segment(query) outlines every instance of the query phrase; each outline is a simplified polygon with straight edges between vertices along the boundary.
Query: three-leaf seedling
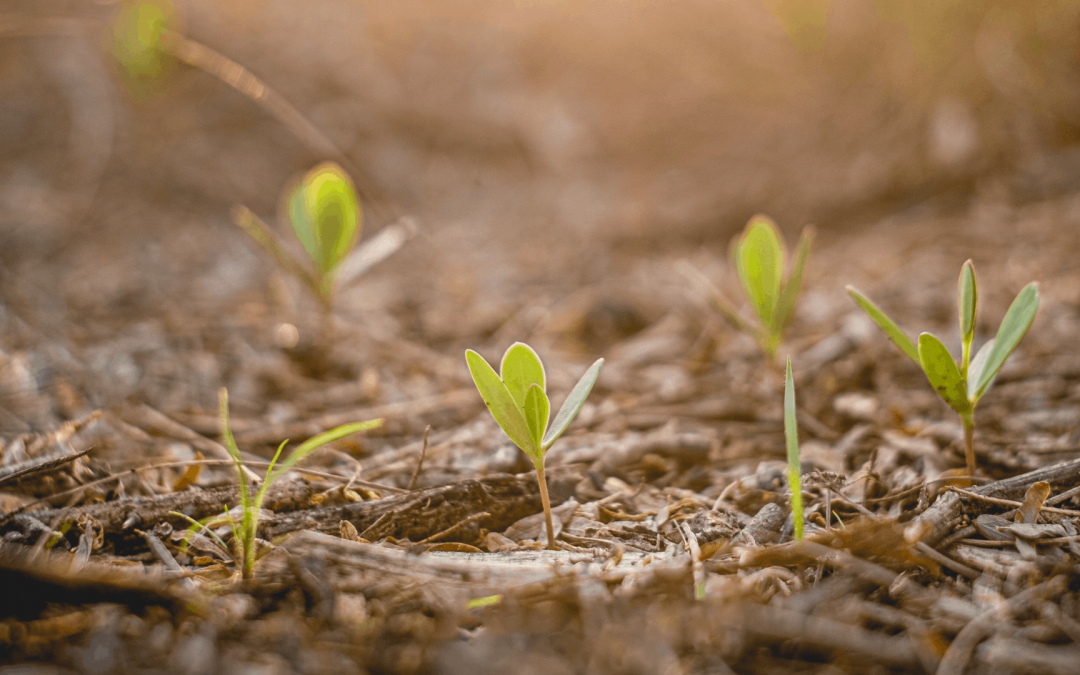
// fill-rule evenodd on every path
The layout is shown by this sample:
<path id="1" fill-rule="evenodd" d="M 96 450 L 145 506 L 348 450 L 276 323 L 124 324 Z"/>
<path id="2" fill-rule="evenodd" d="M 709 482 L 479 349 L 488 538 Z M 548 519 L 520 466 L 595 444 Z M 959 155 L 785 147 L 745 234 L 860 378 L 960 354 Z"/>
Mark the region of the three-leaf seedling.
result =
<path id="1" fill-rule="evenodd" d="M 784 407 L 784 422 L 788 468 L 788 481 L 791 494 L 790 499 L 794 528 L 794 535 L 797 540 L 803 539 L 804 519 L 801 486 L 801 468 L 797 428 L 796 405 L 790 355 L 786 365 Z"/>
<path id="2" fill-rule="evenodd" d="M 1013 301 L 1001 323 L 995 338 L 985 343 L 973 357 L 971 351 L 976 322 L 977 298 L 976 276 L 972 262 L 968 260 L 963 265 L 958 284 L 958 300 L 962 347 L 962 354 L 959 366 L 940 339 L 929 333 L 920 334 L 917 345 L 888 317 L 875 305 L 851 286 L 847 287 L 849 294 L 899 348 L 922 368 L 931 384 L 944 401 L 960 415 L 964 432 L 967 473 L 974 477 L 976 466 L 974 447 L 974 413 L 976 405 L 989 388 L 1008 357 L 1013 352 L 1033 321 L 1039 304 L 1037 284 L 1033 282 L 1027 285 Z"/>
<path id="3" fill-rule="evenodd" d="M 602 358 L 593 363 L 574 387 L 549 427 L 550 402 L 546 394 L 546 374 L 541 360 L 531 347 L 521 342 L 514 344 L 503 354 L 499 374 L 474 350 L 466 350 L 466 360 L 475 384 L 493 417 L 506 434 L 526 455 L 532 462 L 536 471 L 546 523 L 548 549 L 556 549 L 550 504 L 544 470 L 544 459 L 547 451 L 566 430 L 582 407 L 598 377 L 603 363 Z"/>
<path id="4" fill-rule="evenodd" d="M 287 440 L 280 444 L 269 465 L 263 481 L 257 492 L 252 497 L 244 464 L 230 428 L 227 390 L 223 387 L 219 392 L 219 412 L 225 445 L 237 471 L 242 515 L 238 524 L 228 512 L 201 522 L 193 521 L 183 514 L 172 512 L 177 516 L 192 522 L 187 535 L 189 539 L 199 528 L 216 537 L 211 529 L 227 524 L 231 527 L 235 546 L 241 561 L 241 572 L 244 579 L 251 578 L 256 558 L 256 537 L 260 512 L 270 486 L 300 461 L 319 448 L 354 433 L 375 428 L 381 425 L 384 420 L 380 419 L 343 425 L 315 436 L 304 442 L 285 459 L 278 461 Z M 227 546 L 219 539 L 219 543 L 228 551 Z"/>
<path id="5" fill-rule="evenodd" d="M 337 164 L 326 162 L 313 168 L 286 191 L 284 210 L 295 234 L 309 257 L 309 262 L 301 263 L 277 239 L 272 230 L 249 210 L 241 207 L 234 215 L 237 224 L 268 253 L 279 267 L 298 279 L 318 298 L 324 309 L 324 318 L 329 313 L 335 288 L 335 273 L 339 265 L 348 255 L 359 239 L 362 227 L 362 213 L 356 190 L 350 178 Z"/>
<path id="6" fill-rule="evenodd" d="M 732 253 L 740 281 L 757 318 L 757 325 L 745 320 L 735 308 L 707 278 L 687 263 L 680 265 L 680 271 L 705 290 L 713 306 L 737 329 L 753 337 L 765 354 L 774 362 L 784 333 L 792 321 L 797 299 L 801 289 L 803 273 L 811 251 L 813 232 L 811 228 L 804 229 L 798 244 L 794 263 L 788 278 L 784 278 L 786 246 L 775 223 L 767 217 L 759 215 L 751 219 L 740 236 L 732 242 Z"/>

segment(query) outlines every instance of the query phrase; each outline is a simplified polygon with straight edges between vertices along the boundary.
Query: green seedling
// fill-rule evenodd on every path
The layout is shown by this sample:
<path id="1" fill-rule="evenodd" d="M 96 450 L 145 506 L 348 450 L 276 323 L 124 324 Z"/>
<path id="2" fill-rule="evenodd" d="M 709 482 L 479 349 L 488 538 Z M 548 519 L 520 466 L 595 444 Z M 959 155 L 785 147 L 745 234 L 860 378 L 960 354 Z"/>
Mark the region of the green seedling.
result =
<path id="1" fill-rule="evenodd" d="M 787 451 L 788 471 L 788 477 L 795 538 L 800 541 L 803 537 L 804 519 L 801 486 L 801 469 L 797 427 L 795 396 L 790 356 L 788 356 L 786 368 L 784 406 L 784 422 Z"/>
<path id="2" fill-rule="evenodd" d="M 219 412 L 225 445 L 236 469 L 241 502 L 241 518 L 238 524 L 228 512 L 199 522 L 193 522 L 187 533 L 186 541 L 198 530 L 208 531 L 224 547 L 224 542 L 213 533 L 211 529 L 227 524 L 231 527 L 235 551 L 234 558 L 241 561 L 242 578 L 251 579 L 256 557 L 256 537 L 261 509 L 270 486 L 289 471 L 294 466 L 320 447 L 355 433 L 379 427 L 384 420 L 378 419 L 343 425 L 308 439 L 298 447 L 285 459 L 278 461 L 288 440 L 281 443 L 271 461 L 261 485 L 254 495 L 246 477 L 244 464 L 229 425 L 228 394 L 226 388 L 219 390 Z M 182 514 L 176 513 L 180 517 L 191 520 Z"/>
<path id="3" fill-rule="evenodd" d="M 814 230 L 808 227 L 804 229 L 799 241 L 790 274 L 784 279 L 786 246 L 775 223 L 767 217 L 758 214 L 748 222 L 742 234 L 732 242 L 732 255 L 740 281 L 756 317 L 756 323 L 746 320 L 712 283 L 688 263 L 681 265 L 680 270 L 707 293 L 711 303 L 733 327 L 753 337 L 770 361 L 774 362 L 784 333 L 792 321 L 797 299 L 801 289 L 803 273 L 811 251 Z"/>
<path id="4" fill-rule="evenodd" d="M 598 377 L 603 363 L 602 358 L 593 363 L 571 391 L 549 428 L 550 403 L 546 393 L 546 375 L 541 361 L 535 351 L 527 345 L 519 342 L 514 344 L 503 354 L 499 374 L 474 350 L 466 350 L 466 360 L 475 384 L 493 417 L 506 434 L 531 460 L 536 470 L 545 517 L 549 549 L 556 549 L 550 503 L 544 471 L 544 458 L 548 450 L 567 429 L 582 407 Z"/>
<path id="5" fill-rule="evenodd" d="M 960 415 L 964 432 L 967 473 L 974 477 L 976 467 L 974 448 L 974 412 L 979 401 L 989 388 L 1008 357 L 1015 349 L 1033 321 L 1039 304 L 1037 283 L 1027 284 L 1013 301 L 1000 325 L 995 338 L 985 343 L 973 357 L 971 351 L 976 322 L 977 298 L 976 276 L 972 261 L 968 260 L 963 265 L 958 284 L 958 304 L 962 346 L 962 354 L 958 365 L 940 339 L 929 333 L 920 334 L 917 344 L 874 304 L 851 286 L 846 289 L 855 301 L 902 351 L 919 365 L 940 397 Z"/>
<path id="6" fill-rule="evenodd" d="M 282 270 L 294 276 L 306 286 L 320 302 L 324 310 L 324 319 L 328 321 L 335 289 L 335 273 L 339 265 L 348 255 L 358 241 L 362 228 L 362 210 L 353 182 L 340 166 L 331 162 L 325 162 L 315 167 L 286 190 L 283 209 L 297 238 L 309 258 L 304 262 L 299 261 L 278 241 L 272 230 L 247 209 L 241 207 L 234 215 L 237 224 L 265 250 Z"/>
<path id="7" fill-rule="evenodd" d="M 150 2 L 143 0 L 129 1 L 123 3 L 117 12 L 113 25 L 113 54 L 132 80 L 151 82 L 161 79 L 171 64 L 170 58 L 162 46 L 162 35 L 175 22 L 175 13 L 170 0 L 157 0 Z"/>

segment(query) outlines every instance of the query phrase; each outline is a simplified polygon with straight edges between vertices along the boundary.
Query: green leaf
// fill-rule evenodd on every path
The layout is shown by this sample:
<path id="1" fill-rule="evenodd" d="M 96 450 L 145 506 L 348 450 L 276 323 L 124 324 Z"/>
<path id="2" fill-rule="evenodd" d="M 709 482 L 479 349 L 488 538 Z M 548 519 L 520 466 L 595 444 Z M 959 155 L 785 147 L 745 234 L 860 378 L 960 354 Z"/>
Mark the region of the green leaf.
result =
<path id="1" fill-rule="evenodd" d="M 602 358 L 594 362 L 571 391 L 544 437 L 542 441 L 542 447 L 545 452 L 565 431 L 579 412 L 599 376 L 604 359 Z"/>
<path id="2" fill-rule="evenodd" d="M 532 441 L 530 430 L 522 409 L 516 402 L 510 392 L 494 370 L 479 354 L 472 350 L 466 350 L 466 358 L 469 369 L 478 390 L 495 420 L 513 442 L 531 458 L 538 458 L 542 455 Z"/>
<path id="3" fill-rule="evenodd" d="M 975 395 L 979 379 L 991 352 L 995 341 L 991 339 L 981 347 L 972 359 L 969 366 L 967 386 L 968 397 L 974 404 L 979 399 Z"/>
<path id="4" fill-rule="evenodd" d="M 741 282 L 762 325 L 768 331 L 772 331 L 774 317 L 780 293 L 784 263 L 784 256 L 781 239 L 774 223 L 764 216 L 754 216 L 747 225 L 736 248 L 736 266 Z"/>
<path id="5" fill-rule="evenodd" d="M 130 76 L 153 78 L 161 76 L 164 69 L 163 57 L 164 53 L 161 46 L 161 36 L 173 19 L 173 11 L 170 1 L 156 2 L 127 2 L 117 13 L 113 27 L 113 54 L 125 68 Z"/>
<path id="6" fill-rule="evenodd" d="M 1029 328 L 1035 316 L 1039 302 L 1037 284 L 1031 283 L 1022 290 L 1014 300 L 1004 317 L 994 340 L 994 344 L 979 375 L 975 391 L 974 401 L 981 398 L 1009 356 L 1014 350 Z"/>
<path id="7" fill-rule="evenodd" d="M 534 383 L 530 385 L 525 396 L 523 410 L 535 446 L 541 449 L 541 456 L 543 453 L 542 440 L 548 424 L 550 409 L 550 402 L 544 391 L 539 385 Z"/>
<path id="8" fill-rule="evenodd" d="M 295 449 L 288 457 L 281 461 L 273 471 L 268 473 L 267 484 L 282 475 L 317 449 L 328 444 L 358 432 L 377 428 L 383 424 L 383 418 L 343 425 L 319 434 L 307 440 Z"/>
<path id="9" fill-rule="evenodd" d="M 785 383 L 784 410 L 784 423 L 787 452 L 789 486 L 791 490 L 791 504 L 794 522 L 795 538 L 801 540 L 803 536 L 803 514 L 801 488 L 801 470 L 797 426 L 797 414 L 793 380 L 790 355 L 787 360 Z"/>
<path id="10" fill-rule="evenodd" d="M 847 291 L 853 299 L 904 353 L 921 366 L 918 349 L 913 341 L 886 315 L 872 302 L 851 286 L 847 286 Z"/>
<path id="11" fill-rule="evenodd" d="M 967 396 L 966 384 L 952 356 L 942 342 L 930 333 L 922 333 L 919 338 L 919 352 L 922 367 L 929 381 L 941 398 L 959 413 L 964 414 L 970 411 L 972 406 Z"/>
<path id="12" fill-rule="evenodd" d="M 537 384 L 542 391 L 546 391 L 546 383 L 545 370 L 539 357 L 531 347 L 521 342 L 517 342 L 510 346 L 504 354 L 500 366 L 500 377 L 518 405 L 523 406 L 527 390 L 533 384 Z"/>
<path id="13" fill-rule="evenodd" d="M 305 185 L 302 178 L 290 192 L 286 205 L 286 211 L 295 234 L 312 260 L 317 260 L 319 255 L 318 241 L 315 236 L 314 226 L 311 215 L 307 211 L 305 200 Z"/>
<path id="14" fill-rule="evenodd" d="M 362 214 L 357 194 L 350 178 L 337 164 L 326 162 L 315 167 L 302 178 L 299 184 L 290 192 L 286 207 L 294 231 L 322 275 L 330 273 L 339 262 L 345 258 L 359 237 L 362 221 Z"/>
<path id="15" fill-rule="evenodd" d="M 959 312 L 961 335 L 965 343 L 970 344 L 974 333 L 977 302 L 977 290 L 976 277 L 972 261 L 968 260 L 963 265 L 958 284 Z"/>
<path id="16" fill-rule="evenodd" d="M 786 330 L 792 321 L 797 301 L 801 288 L 803 273 L 811 251 L 814 232 L 813 228 L 807 227 L 803 231 L 797 247 L 795 263 L 788 279 L 781 293 L 773 323 L 774 331 L 780 333 Z"/>

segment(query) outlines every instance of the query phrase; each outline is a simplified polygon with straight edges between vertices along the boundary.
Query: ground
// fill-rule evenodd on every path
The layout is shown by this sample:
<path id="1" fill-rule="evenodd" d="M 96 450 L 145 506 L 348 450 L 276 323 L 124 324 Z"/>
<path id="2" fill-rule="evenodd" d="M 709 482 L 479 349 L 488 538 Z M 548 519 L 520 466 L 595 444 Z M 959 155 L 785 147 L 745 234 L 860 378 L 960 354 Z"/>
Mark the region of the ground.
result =
<path id="1" fill-rule="evenodd" d="M 387 258 L 337 291 L 330 335 L 313 298 L 265 255 L 230 218 L 235 205 L 251 207 L 288 240 L 276 203 L 289 178 L 321 159 L 308 135 L 204 69 L 173 60 L 159 82 L 134 82 L 111 60 L 107 32 L 115 6 L 30 8 L 0 17 L 0 205 L 0 577 L 0 657 L 15 672 L 729 673 L 1073 672 L 1078 650 L 1076 485 L 1080 485 L 1080 281 L 1075 263 L 1080 207 L 1071 119 L 1071 14 L 1013 16 L 992 3 L 916 20 L 834 3 L 823 34 L 792 29 L 782 10 L 649 6 L 451 3 L 440 9 L 325 1 L 301 15 L 278 3 L 188 3 L 177 30 L 252 69 L 337 149 L 364 195 L 366 242 L 395 229 L 411 236 Z M 783 370 L 726 322 L 680 269 L 692 264 L 733 300 L 743 297 L 728 255 L 729 241 L 755 211 L 775 216 L 792 249 L 805 223 L 817 227 L 803 292 L 778 360 L 792 356 L 809 534 L 792 541 L 783 423 Z M 930 330 L 959 354 L 955 280 L 969 258 L 979 273 L 978 345 L 990 339 L 1019 289 L 1037 280 L 1041 302 L 1034 324 L 976 412 L 977 485 L 964 481 L 961 421 L 844 292 L 850 283 L 872 298 L 912 336 Z M 578 419 L 545 459 L 561 550 L 545 552 L 539 489 L 529 463 L 489 417 L 464 365 L 466 347 L 494 362 L 515 340 L 532 344 L 545 361 L 554 408 L 595 358 L 606 359 L 599 381 Z M 188 518 L 211 518 L 240 504 L 217 413 L 219 389 L 228 388 L 235 439 L 255 473 L 285 438 L 295 445 L 338 424 L 381 418 L 383 425 L 324 447 L 270 489 L 260 525 L 260 558 L 250 579 L 240 578 L 227 526 L 182 546 Z M 766 46 L 738 48 L 738 28 L 756 30 Z M 873 41 L 881 50 L 858 67 L 851 54 Z M 945 20 L 954 40 L 942 40 L 931 26 Z"/>

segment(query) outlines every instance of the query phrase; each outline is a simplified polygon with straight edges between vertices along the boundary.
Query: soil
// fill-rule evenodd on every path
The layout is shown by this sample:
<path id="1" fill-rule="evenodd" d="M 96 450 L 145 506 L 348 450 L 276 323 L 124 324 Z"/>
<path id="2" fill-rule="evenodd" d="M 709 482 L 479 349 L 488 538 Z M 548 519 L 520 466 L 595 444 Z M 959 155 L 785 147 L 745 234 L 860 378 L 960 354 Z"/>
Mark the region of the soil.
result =
<path id="1" fill-rule="evenodd" d="M 764 39 L 786 47 L 752 68 L 742 61 L 667 83 L 674 61 L 693 71 L 712 52 L 688 40 L 685 53 L 629 79 L 606 80 L 622 53 L 632 65 L 650 60 L 626 46 L 647 27 L 667 46 L 713 10 L 631 11 L 621 32 L 584 47 L 615 10 L 597 3 L 570 20 L 553 9 L 450 3 L 441 11 L 324 3 L 304 21 L 277 3 L 185 4 L 182 35 L 254 70 L 315 132 L 214 78 L 214 57 L 197 68 L 177 57 L 156 91 L 127 80 L 97 41 L 113 6 L 0 15 L 0 85 L 4 92 L 0 174 L 0 663 L 0 673 L 952 673 L 1075 673 L 1080 650 L 1080 372 L 1080 272 L 1075 264 L 1080 207 L 1072 135 L 1049 117 L 1068 118 L 1072 99 L 1043 96 L 1046 112 L 1022 132 L 1020 96 L 964 76 L 930 59 L 912 104 L 898 113 L 867 113 L 906 72 L 905 49 L 886 43 L 856 95 L 839 87 L 847 45 L 794 46 L 765 11 L 731 10 L 735 25 L 769 26 Z M 338 289 L 329 334 L 317 302 L 229 220 L 232 207 L 245 204 L 287 238 L 274 210 L 282 185 L 320 159 L 320 138 L 353 170 L 366 207 L 365 241 L 401 233 L 391 254 Z M 731 298 L 743 297 L 727 254 L 729 239 L 755 210 L 776 214 L 790 245 L 811 219 L 818 228 L 795 318 L 779 355 L 793 360 L 808 535 L 794 541 L 786 475 L 782 372 L 749 337 L 731 328 L 678 269 L 689 261 Z M 976 412 L 977 479 L 965 480 L 961 421 L 843 290 L 852 283 L 914 335 L 930 330 L 958 354 L 956 278 L 968 258 L 979 271 L 976 347 L 989 340 L 1021 287 L 1039 281 L 1039 315 Z M 599 381 L 577 419 L 545 458 L 560 551 L 547 551 L 539 488 L 529 462 L 488 415 L 464 364 L 466 347 L 495 362 L 513 341 L 530 343 L 544 359 L 554 408 L 597 356 L 606 359 Z M 323 447 L 269 489 L 259 527 L 259 560 L 250 579 L 241 576 L 228 526 L 184 540 L 189 519 L 215 518 L 241 503 L 216 410 L 220 388 L 229 390 L 232 433 L 255 475 L 284 439 L 292 446 L 342 423 L 382 418 L 382 426 Z M 994 23 L 994 9 L 951 18 L 972 49 L 1029 29 L 1049 38 L 1039 72 L 1049 89 L 1063 92 L 1070 44 L 1050 24 Z M 957 104 L 981 133 L 974 149 L 933 136 Z M 839 2 L 835 19 L 859 45 L 887 30 Z M 639 90 L 661 80 L 688 105 L 684 120 Z M 699 133 L 717 119 L 719 139 L 688 144 L 678 125 Z M 736 72 L 738 106 L 709 87 Z M 368 26 L 362 39 L 346 40 L 339 12 Z M 835 142 L 846 121 L 867 140 L 857 147 Z M 971 120 L 960 102 L 997 90 Z M 341 70 L 342 53 L 365 55 L 357 72 Z M 731 140 L 729 162 L 704 160 Z"/>

